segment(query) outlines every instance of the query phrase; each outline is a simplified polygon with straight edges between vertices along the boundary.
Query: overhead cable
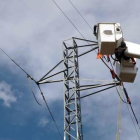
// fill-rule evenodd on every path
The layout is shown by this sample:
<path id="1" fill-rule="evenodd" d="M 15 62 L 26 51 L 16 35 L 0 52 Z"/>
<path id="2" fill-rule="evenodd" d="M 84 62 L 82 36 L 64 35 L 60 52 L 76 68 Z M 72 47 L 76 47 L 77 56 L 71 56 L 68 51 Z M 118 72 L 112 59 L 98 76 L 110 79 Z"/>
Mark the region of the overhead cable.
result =
<path id="1" fill-rule="evenodd" d="M 52 0 L 55 4 L 61 11 L 70 22 L 81 35 L 84 39 L 85 39 L 85 38 L 75 25 L 73 23 L 64 12 L 54 0 Z M 109 66 L 105 63 L 105 61 L 101 58 L 102 61 L 108 68 L 109 69 L 111 70 Z M 115 76 L 118 80 L 119 78 L 119 76 L 118 78 L 116 74 Z M 76 9 L 79 14 L 80 12 L 79 13 L 77 9 Z M 70 0 L 68 1 L 72 2 Z M 72 3 L 71 4 L 74 6 Z M 82 98 L 84 98 L 83 96 Z M 81 14 L 80 13 L 80 15 L 81 15 Z M 82 15 L 82 17 L 83 17 L 83 16 Z M 89 96 L 89 95 L 88 94 L 88 96 Z M 122 99 L 122 101 L 123 101 L 123 100 Z"/>
<path id="2" fill-rule="evenodd" d="M 30 79 L 33 80 L 37 85 L 37 82 L 26 72 L 23 68 L 19 66 L 20 65 L 16 63 L 7 53 L 0 48 L 1 51 L 12 61 L 26 74 L 29 81 L 29 84 L 33 95 L 36 101 L 39 105 L 41 105 L 37 100 L 35 95 L 32 89 L 32 87 L 30 83 Z M 44 96 L 42 91 L 41 90 L 40 86 L 38 85 L 40 91 L 44 101 L 46 105 L 51 116 L 53 121 L 54 121 L 56 127 L 61 138 L 63 140 L 62 136 L 59 130 L 55 120 L 48 105 L 46 100 Z"/>
<path id="3" fill-rule="evenodd" d="M 120 94 L 120 93 L 115 85 L 116 89 L 116 90 L 119 96 L 123 103 L 128 104 L 126 101 L 124 101 Z"/>
<path id="4" fill-rule="evenodd" d="M 38 101 L 33 90 L 32 86 L 30 82 L 30 77 L 28 75 L 27 77 L 31 91 L 35 100 L 37 103 L 38 104 L 41 106 L 42 106 Z"/>
<path id="5" fill-rule="evenodd" d="M 36 82 L 24 69 L 14 60 L 1 48 L 0 49 L 12 62 L 26 74 L 28 79 L 29 85 L 34 98 L 37 103 L 37 104 L 41 105 L 38 101 L 33 91 L 30 81 L 30 79 L 34 81 L 36 84 Z"/>
<path id="6" fill-rule="evenodd" d="M 135 119 L 138 125 L 139 128 L 139 123 L 135 113 L 132 106 L 130 99 L 126 90 L 123 84 L 123 88 L 128 104 L 129 102 L 130 107 Z"/>
<path id="7" fill-rule="evenodd" d="M 86 20 L 79 11 L 76 7 L 72 2 L 71 0 L 68 1 L 71 3 L 71 4 L 79 14 L 86 23 L 91 30 L 92 30 L 92 28 Z"/>
<path id="8" fill-rule="evenodd" d="M 126 104 L 127 109 L 129 113 L 133 124 L 136 131 L 137 135 L 139 139 L 140 140 L 140 136 L 137 129 L 134 121 L 130 111 L 128 107 L 128 104 Z M 123 96 L 124 98 L 124 93 Z M 138 125 L 138 127 L 139 127 L 139 126 Z"/>
<path id="9" fill-rule="evenodd" d="M 127 105 L 130 105 L 132 113 L 133 113 L 134 117 L 139 128 L 140 129 L 138 121 L 133 109 L 132 106 L 131 102 L 128 96 L 128 94 L 125 88 L 124 89 L 124 85 L 122 84 L 124 91 L 125 94 L 127 99 L 127 102 L 123 100 L 123 99 L 119 93 L 118 89 L 117 88 L 116 86 L 116 90 L 120 98 L 126 105 L 130 115 L 133 123 L 136 131 L 139 138 L 140 140 L 140 137 L 137 130 L 132 117 L 128 107 Z M 110 63 L 113 70 L 113 66 L 111 62 L 111 60 Z"/>
<path id="10" fill-rule="evenodd" d="M 49 107 L 45 97 L 39 85 L 38 86 L 38 87 L 42 96 L 43 99 L 48 110 L 53 121 L 55 125 L 61 139 L 63 140 L 62 136 L 57 125 L 52 113 Z"/>
<path id="11" fill-rule="evenodd" d="M 60 7 L 54 0 L 52 0 L 53 2 L 59 9 L 63 14 L 69 21 L 73 26 L 79 33 L 84 39 L 85 39 L 85 38 L 81 32 L 79 30 L 70 19 Z"/>
<path id="12" fill-rule="evenodd" d="M 86 38 L 84 36 L 74 24 L 70 19 L 60 7 L 54 0 L 52 0 L 53 2 L 63 14 L 69 21 L 73 26 L 79 33 L 86 41 Z M 88 42 L 87 40 L 87 44 L 91 45 L 88 43 Z M 93 48 L 92 45 L 91 48 Z M 97 53 L 95 50 L 94 51 Z M 102 61 L 102 58 L 101 59 Z"/>
<path id="13" fill-rule="evenodd" d="M 124 91 L 125 94 L 127 99 L 127 102 L 123 100 L 123 99 L 119 93 L 118 89 L 117 88 L 116 86 L 116 90 L 120 98 L 126 105 L 128 110 L 131 117 L 131 119 L 135 128 L 137 134 L 139 139 L 140 140 L 140 137 L 135 125 L 134 121 L 131 114 L 129 109 L 128 106 L 129 104 L 131 108 L 131 110 L 134 116 L 136 121 L 139 128 L 140 130 L 140 127 L 138 123 L 138 121 L 135 114 L 131 104 L 131 102 L 129 98 L 125 88 L 124 87 L 123 82 L 122 84 Z M 111 60 L 109 61 L 113 70 L 114 70 L 113 66 L 111 62 Z M 123 93 L 122 95 L 124 96 Z M 110 59 L 110 58 L 109 57 L 109 59 Z M 121 89 L 121 88 L 120 87 L 120 89 Z"/>
<path id="14" fill-rule="evenodd" d="M 74 24 L 65 13 L 60 7 L 54 0 L 52 0 L 53 2 L 59 9 L 63 14 L 69 21 L 73 26 L 79 33 L 85 40 L 85 37 L 83 35 Z M 100 58 L 103 63 L 110 69 L 108 65 L 106 64 L 102 58 Z M 93 48 L 92 45 L 91 48 Z M 87 43 L 89 44 L 88 41 Z M 95 52 L 97 53 L 96 50 Z"/>
<path id="15" fill-rule="evenodd" d="M 116 86 L 116 89 L 121 99 L 124 103 L 129 104 L 132 112 L 137 123 L 139 128 L 140 128 L 139 125 L 138 120 L 132 107 L 132 105 L 130 99 L 126 90 L 123 84 L 122 84 L 124 92 L 126 96 L 127 100 L 127 102 L 124 101 L 121 97 L 117 88 Z M 113 66 L 111 62 L 111 61 L 110 59 L 110 63 L 113 70 L 114 70 Z"/>
<path id="16" fill-rule="evenodd" d="M 69 21 L 79 33 L 85 40 L 85 37 L 83 35 L 74 24 L 65 13 L 60 7 L 54 0 L 52 0 L 53 2 L 59 9 Z M 100 58 L 103 63 L 110 69 L 108 65 L 106 64 L 102 58 Z M 119 78 L 117 76 L 116 74 L 116 78 Z M 91 48 L 93 48 L 92 45 Z M 89 44 L 88 41 L 87 43 Z M 96 50 L 95 52 L 97 53 Z M 81 12 L 77 12 L 79 13 Z M 76 8 L 76 7 L 75 6 L 75 8 Z M 77 9 L 77 11 L 78 11 L 78 10 Z M 82 14 L 80 14 L 80 15 L 81 15 Z M 82 15 L 82 17 L 83 17 L 83 16 Z"/>
<path id="17" fill-rule="evenodd" d="M 12 62 L 16 64 L 14 65 L 16 65 L 27 75 L 31 77 L 24 69 L 11 58 L 1 47 L 0 50 L 12 61 L 14 61 Z"/>
<path id="18" fill-rule="evenodd" d="M 116 86 L 115 87 L 117 92 L 119 96 L 122 101 L 123 102 L 127 104 L 129 104 L 125 101 L 124 101 L 122 97 L 121 96 L 121 95 L 118 90 Z M 110 59 L 110 57 L 108 57 L 109 61 L 113 71 L 114 71 L 114 69 Z M 115 83 L 115 80 L 114 81 Z"/>
<path id="19" fill-rule="evenodd" d="M 69 0 L 69 1 L 75 9 L 83 19 L 87 24 L 90 28 L 92 31 L 92 28 L 82 15 L 76 7 L 71 1 L 72 0 Z M 108 67 L 108 70 L 109 68 L 111 73 L 112 72 L 110 68 L 109 67 L 105 62 L 103 59 L 104 58 L 100 58 L 103 63 Z M 118 79 L 116 80 L 120 80 L 118 76 L 116 74 L 115 77 Z M 96 50 L 95 52 L 97 53 Z M 92 49 L 92 46 L 91 47 Z"/>

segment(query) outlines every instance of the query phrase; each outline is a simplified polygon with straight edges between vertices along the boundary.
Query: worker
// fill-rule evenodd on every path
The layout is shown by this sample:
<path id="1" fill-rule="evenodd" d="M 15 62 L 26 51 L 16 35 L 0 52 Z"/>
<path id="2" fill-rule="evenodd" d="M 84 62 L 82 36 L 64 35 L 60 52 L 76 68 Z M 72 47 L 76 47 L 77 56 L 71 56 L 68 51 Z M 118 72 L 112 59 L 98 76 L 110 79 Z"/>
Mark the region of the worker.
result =
<path id="1" fill-rule="evenodd" d="M 125 44 L 124 39 L 121 43 L 121 45 L 117 48 L 115 50 L 115 55 L 118 61 L 121 63 L 121 59 L 124 58 L 125 60 L 129 60 L 130 58 L 131 57 L 126 57 L 124 54 L 125 51 L 127 47 L 126 46 L 126 42 Z"/>

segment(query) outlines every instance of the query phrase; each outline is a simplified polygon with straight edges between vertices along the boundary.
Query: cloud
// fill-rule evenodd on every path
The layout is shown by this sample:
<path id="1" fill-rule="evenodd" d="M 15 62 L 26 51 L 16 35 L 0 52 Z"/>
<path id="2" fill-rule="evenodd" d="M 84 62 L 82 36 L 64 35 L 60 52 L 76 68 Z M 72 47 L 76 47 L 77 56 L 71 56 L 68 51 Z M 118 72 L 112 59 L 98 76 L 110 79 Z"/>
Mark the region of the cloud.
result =
<path id="1" fill-rule="evenodd" d="M 11 89 L 11 86 L 8 84 L 4 82 L 0 82 L 0 100 L 3 100 L 5 106 L 7 107 L 11 107 L 11 104 L 17 101 L 17 100 Z"/>
<path id="2" fill-rule="evenodd" d="M 39 79 L 57 63 L 62 59 L 62 46 L 61 48 L 62 41 L 73 36 L 81 37 L 75 29 L 64 16 L 50 0 L 40 0 L 42 1 L 34 0 L 18 0 L 8 1 L 0 0 L 0 11 L 1 15 L 0 20 L 0 46 L 28 72 L 36 79 Z M 140 19 L 138 18 L 140 13 L 139 8 L 140 3 L 138 0 L 129 2 L 126 0 L 118 1 L 104 0 L 106 1 L 98 0 L 93 1 L 91 0 L 76 0 L 78 1 L 71 0 L 82 14 L 91 26 L 100 22 L 120 22 L 124 33 L 124 37 L 129 41 L 140 43 L 139 39 Z M 90 98 L 84 99 L 81 101 L 83 114 L 82 119 L 85 127 L 93 132 L 86 134 L 90 136 L 89 140 L 101 133 L 100 128 L 103 127 L 102 131 L 105 137 L 104 131 L 108 136 L 108 129 L 116 126 L 117 106 L 116 99 L 117 101 L 116 91 L 108 90 L 107 92 L 101 93 Z M 95 54 L 91 52 L 91 54 L 84 56 L 79 60 L 80 68 L 80 75 L 82 78 L 107 79 L 111 78 L 110 72 L 105 67 L 100 60 L 96 60 Z M 95 39 L 92 32 L 73 8 L 68 1 L 63 0 L 59 0 L 58 4 L 87 39 Z M 42 89 L 48 101 L 52 103 L 63 98 L 62 84 L 50 84 L 42 86 Z M 5 106 L 10 107 L 11 103 L 16 102 L 16 98 L 11 90 L 11 86 L 3 82 L 0 85 L 0 99 L 3 100 Z M 128 90 L 131 94 L 132 103 L 137 104 L 134 106 L 137 114 L 139 114 L 139 100 L 140 98 L 138 92 L 140 80 L 139 79 L 140 74 L 139 73 L 134 84 L 129 84 Z M 5 57 L 1 54 L 0 65 L 7 67 L 14 73 L 18 73 L 20 71 Z M 133 132 L 131 125 L 128 129 L 124 128 L 122 132 L 124 139 L 128 139 L 124 132 L 132 131 L 132 135 L 129 139 L 135 139 Z M 45 127 L 49 122 L 45 117 L 39 120 L 39 126 Z M 124 120 L 131 121 L 128 112 L 124 114 Z M 98 134 L 93 134 L 95 131 L 94 127 L 98 130 Z M 39 91 L 37 97 L 42 100 Z M 137 65 L 140 69 L 140 64 L 138 61 Z M 123 125 L 127 126 L 127 122 L 125 121 Z M 111 137 L 116 133 L 110 133 Z M 61 66 L 58 71 L 63 69 Z M 2 85 L 5 90 L 2 90 Z M 105 140 L 108 139 L 107 135 Z M 135 88 L 132 86 L 136 85 Z M 103 138 L 98 138 L 102 140 Z M 87 123 L 92 122 L 94 123 Z"/>
<path id="3" fill-rule="evenodd" d="M 45 127 L 49 122 L 50 121 L 46 118 L 41 118 L 39 121 L 38 126 Z"/>

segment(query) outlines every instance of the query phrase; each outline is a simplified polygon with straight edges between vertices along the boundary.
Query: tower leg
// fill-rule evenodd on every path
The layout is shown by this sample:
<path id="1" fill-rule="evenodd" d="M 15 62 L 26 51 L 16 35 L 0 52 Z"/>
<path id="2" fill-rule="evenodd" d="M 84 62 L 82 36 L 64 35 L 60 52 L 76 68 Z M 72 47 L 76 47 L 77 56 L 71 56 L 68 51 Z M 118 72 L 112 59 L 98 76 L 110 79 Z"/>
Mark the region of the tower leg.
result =
<path id="1" fill-rule="evenodd" d="M 78 48 L 76 43 L 74 39 L 73 40 L 73 47 L 70 48 L 70 49 L 64 45 L 63 48 L 64 69 L 65 70 L 64 73 L 64 140 L 83 140 L 82 124 L 81 115 L 81 110 L 80 95 L 80 91 L 76 90 L 79 89 L 79 74 L 78 55 Z"/>

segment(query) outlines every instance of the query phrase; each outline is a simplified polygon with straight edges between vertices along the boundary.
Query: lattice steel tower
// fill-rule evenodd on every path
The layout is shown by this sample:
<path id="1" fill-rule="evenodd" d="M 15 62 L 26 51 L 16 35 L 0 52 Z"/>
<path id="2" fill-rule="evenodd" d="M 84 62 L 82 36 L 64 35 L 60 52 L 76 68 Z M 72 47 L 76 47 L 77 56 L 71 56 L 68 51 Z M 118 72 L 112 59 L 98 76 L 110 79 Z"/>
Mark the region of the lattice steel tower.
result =
<path id="1" fill-rule="evenodd" d="M 82 126 L 81 113 L 80 93 L 79 88 L 79 74 L 78 55 L 78 48 L 76 43 L 74 39 L 73 40 L 73 47 L 69 48 L 64 44 L 63 45 L 64 69 L 67 71 L 64 71 L 64 140 L 71 140 L 71 138 L 78 140 L 83 140 Z"/>
<path id="2" fill-rule="evenodd" d="M 73 37 L 73 38 L 68 41 L 72 41 L 72 45 L 68 45 L 70 44 L 65 41 L 63 43 L 63 59 L 58 63 L 46 74 L 37 82 L 36 81 L 37 85 L 49 83 L 62 82 L 64 82 L 64 130 L 64 140 L 83 140 L 82 120 L 81 115 L 81 106 L 80 99 L 108 89 L 112 88 L 119 85 L 120 83 L 119 81 L 115 81 L 103 84 L 93 84 L 87 85 L 89 84 L 80 85 L 79 70 L 79 65 L 78 58 L 96 49 L 98 49 L 98 43 L 95 41 L 87 40 Z M 92 93 L 81 96 L 80 95 L 80 91 L 86 90 L 90 89 L 103 87 L 104 86 L 110 86 L 108 87 Z M 48 75 L 62 63 L 63 63 L 63 70 L 60 71 L 53 74 L 49 76 Z M 51 80 L 50 78 L 54 77 L 59 74 L 60 74 L 63 73 L 63 79 L 61 79 Z M 85 47 L 92 47 L 86 51 L 84 49 L 84 52 L 79 54 L 78 53 L 78 49 Z M 83 45 L 84 41 L 88 45 Z M 81 45 L 77 45 L 77 42 L 81 44 L 83 44 Z"/>

